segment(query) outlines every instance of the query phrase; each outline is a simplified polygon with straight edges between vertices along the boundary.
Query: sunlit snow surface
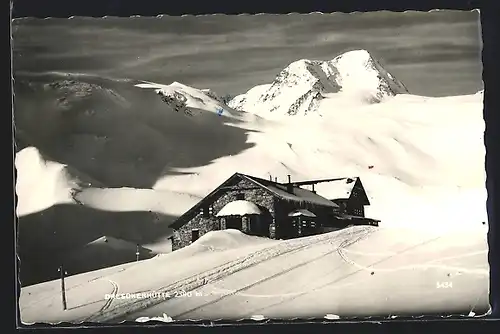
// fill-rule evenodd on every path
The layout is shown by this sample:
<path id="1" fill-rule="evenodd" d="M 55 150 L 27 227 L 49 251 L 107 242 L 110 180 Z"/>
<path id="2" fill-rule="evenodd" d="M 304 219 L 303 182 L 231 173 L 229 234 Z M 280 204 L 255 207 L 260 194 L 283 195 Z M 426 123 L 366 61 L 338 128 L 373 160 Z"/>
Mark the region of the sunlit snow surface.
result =
<path id="1" fill-rule="evenodd" d="M 485 231 L 475 230 L 442 233 L 391 228 L 355 227 L 322 235 L 285 241 L 273 241 L 244 235 L 236 230 L 211 232 L 187 248 L 148 260 L 66 278 L 68 310 L 62 311 L 59 281 L 55 281 L 23 288 L 20 299 L 23 322 L 94 321 L 117 321 L 160 316 L 164 313 L 174 320 L 189 319 L 250 318 L 254 315 L 262 315 L 268 318 L 314 317 L 330 314 L 342 316 L 369 316 L 441 314 L 484 314 L 488 308 L 488 269 Z M 115 294 L 116 299 L 109 299 L 110 294 Z"/>

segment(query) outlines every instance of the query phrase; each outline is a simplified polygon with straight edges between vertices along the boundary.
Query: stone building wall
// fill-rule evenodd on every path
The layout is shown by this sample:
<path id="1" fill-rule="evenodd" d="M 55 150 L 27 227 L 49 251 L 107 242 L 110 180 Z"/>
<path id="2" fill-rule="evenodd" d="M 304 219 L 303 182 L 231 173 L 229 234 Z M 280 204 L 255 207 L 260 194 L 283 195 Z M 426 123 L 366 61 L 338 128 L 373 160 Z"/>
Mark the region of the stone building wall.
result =
<path id="1" fill-rule="evenodd" d="M 275 198 L 268 192 L 249 181 L 243 179 L 235 185 L 230 189 L 225 191 L 221 191 L 219 196 L 206 200 L 204 204 L 207 208 L 201 208 L 191 220 L 174 232 L 172 244 L 172 250 L 176 250 L 191 244 L 192 230 L 198 228 L 200 237 L 208 232 L 216 230 L 220 230 L 220 218 L 215 216 L 224 206 L 230 202 L 237 200 L 237 194 L 240 193 L 244 194 L 244 200 L 250 201 L 268 211 L 263 214 L 274 215 L 274 204 Z M 205 217 L 201 210 L 204 209 L 208 210 L 208 217 Z"/>

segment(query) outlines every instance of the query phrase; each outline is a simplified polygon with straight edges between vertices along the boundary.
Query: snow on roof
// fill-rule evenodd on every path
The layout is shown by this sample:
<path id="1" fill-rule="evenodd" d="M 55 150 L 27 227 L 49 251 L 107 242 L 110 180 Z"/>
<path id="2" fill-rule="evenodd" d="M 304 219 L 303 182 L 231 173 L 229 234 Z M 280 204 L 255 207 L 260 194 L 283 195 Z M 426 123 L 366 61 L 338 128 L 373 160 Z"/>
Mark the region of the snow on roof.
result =
<path id="1" fill-rule="evenodd" d="M 295 185 L 292 189 L 292 193 L 287 192 L 287 184 L 283 184 L 240 173 L 235 173 L 232 177 L 224 182 L 224 183 L 209 194 L 170 225 L 171 228 L 178 229 L 186 223 L 188 218 L 199 208 L 206 199 L 214 194 L 222 188 L 219 188 L 235 176 L 241 178 L 245 179 L 268 191 L 283 200 L 292 201 L 300 203 L 307 203 L 334 208 L 339 208 L 339 205 L 311 191 L 299 187 Z M 224 207 L 216 216 L 229 215 L 226 213 L 235 210 L 237 215 L 241 215 L 239 208 L 232 208 L 233 205 L 236 206 L 237 204 L 232 204 L 228 209 Z M 254 207 L 254 213 L 245 213 L 248 214 L 259 214 L 261 210 L 257 211 Z M 250 202 L 249 202 L 249 204 L 256 205 Z"/>
<path id="2" fill-rule="evenodd" d="M 252 214 L 261 214 L 261 210 L 254 203 L 244 200 L 236 200 L 227 204 L 217 213 L 216 217 L 226 216 L 230 216 L 235 215 L 240 216 Z"/>
<path id="3" fill-rule="evenodd" d="M 277 196 L 285 200 L 293 201 L 298 202 L 307 202 L 312 203 L 318 205 L 331 207 L 338 208 L 338 205 L 323 197 L 306 189 L 295 186 L 292 189 L 292 193 L 287 192 L 287 184 L 281 184 L 266 180 L 246 175 L 245 176 L 249 179 L 272 192 Z"/>
<path id="4" fill-rule="evenodd" d="M 289 217 L 293 217 L 302 216 L 309 217 L 313 218 L 317 216 L 316 215 L 308 210 L 304 209 L 298 209 L 300 210 L 296 210 L 288 214 Z"/>

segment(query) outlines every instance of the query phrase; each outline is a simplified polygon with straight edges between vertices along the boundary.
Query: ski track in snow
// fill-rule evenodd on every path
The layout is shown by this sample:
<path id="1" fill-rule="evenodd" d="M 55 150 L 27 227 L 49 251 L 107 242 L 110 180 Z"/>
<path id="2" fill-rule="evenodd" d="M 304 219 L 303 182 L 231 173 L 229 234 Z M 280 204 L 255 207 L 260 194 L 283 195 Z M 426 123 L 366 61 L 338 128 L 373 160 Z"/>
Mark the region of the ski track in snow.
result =
<path id="1" fill-rule="evenodd" d="M 372 232 L 368 229 L 364 235 L 354 235 L 343 241 L 332 250 L 318 254 L 311 258 L 307 256 L 307 250 L 301 251 L 301 258 L 308 258 L 286 268 L 266 277 L 261 276 L 254 282 L 232 290 L 219 287 L 215 284 L 210 286 L 216 291 L 209 295 L 220 294 L 219 298 L 208 296 L 208 300 L 200 304 L 195 301 L 193 306 L 187 309 L 181 305 L 182 312 L 176 314 L 169 311 L 169 316 L 179 320 L 186 319 L 197 320 L 207 306 L 212 310 L 216 310 L 217 304 L 233 297 L 266 298 L 271 298 L 272 304 L 254 309 L 240 318 L 246 318 L 272 307 L 286 303 L 319 290 L 330 289 L 338 290 L 348 286 L 359 285 L 370 279 L 370 275 L 364 279 L 342 284 L 336 284 L 363 271 L 386 272 L 392 272 L 410 269 L 421 269 L 434 268 L 446 270 L 455 270 L 465 273 L 476 274 L 482 276 L 489 274 L 484 270 L 472 270 L 465 268 L 442 265 L 434 265 L 430 263 L 405 267 L 397 267 L 389 269 L 379 269 L 374 267 L 395 258 L 402 256 L 412 251 L 418 250 L 438 241 L 442 236 L 433 237 L 404 248 L 398 252 L 390 253 L 378 253 L 384 257 L 366 265 L 361 265 L 346 256 L 344 252 L 350 246 L 370 236 Z M 324 283 L 320 282 L 310 282 L 304 286 L 295 286 L 294 292 L 275 294 L 253 294 L 244 292 L 261 284 L 284 275 L 294 270 L 300 269 L 305 270 L 305 266 L 314 265 L 315 261 L 319 260 L 334 252 L 338 253 L 344 264 L 348 264 L 354 271 Z M 484 254 L 484 251 L 466 253 L 458 256 L 435 259 L 431 262 L 456 258 L 472 255 Z M 328 272 L 333 273 L 341 268 L 343 264 L 339 264 Z M 484 293 L 480 293 L 472 307 L 473 310 Z M 224 305 L 230 305 L 232 301 L 228 301 Z M 279 302 L 274 302 L 274 299 L 279 299 Z M 427 255 L 433 255 L 429 251 Z M 339 237 L 347 237 L 340 235 Z"/>
<path id="2" fill-rule="evenodd" d="M 258 311 L 259 312 L 264 310 L 284 303 L 300 297 L 312 292 L 325 288 L 339 288 L 334 284 L 353 276 L 364 270 L 374 270 L 364 266 L 356 266 L 356 263 L 348 259 L 343 257 L 342 249 L 349 246 L 348 242 L 343 242 L 341 246 L 338 247 L 337 251 L 340 256 L 345 262 L 358 268 L 358 269 L 345 275 L 315 287 L 306 291 L 303 291 L 290 297 L 286 297 L 285 299 L 273 304 L 254 311 Z M 399 252 L 393 256 L 389 256 L 370 264 L 370 267 L 384 262 L 392 258 L 397 255 L 401 255 L 403 253 L 417 248 L 434 241 L 441 237 L 437 237 L 430 240 L 425 241 L 416 245 L 409 247 Z M 360 284 L 359 281 L 350 284 Z M 375 270 L 380 272 L 380 269 Z"/>
<path id="3" fill-rule="evenodd" d="M 109 283 L 111 283 L 112 287 L 113 287 L 111 292 L 110 293 L 111 296 L 105 303 L 97 313 L 98 314 L 100 314 L 104 312 L 111 307 L 112 304 L 114 300 L 114 295 L 115 297 L 118 293 L 119 289 L 119 285 L 115 281 L 108 279 Z M 92 315 L 83 320 L 83 322 L 95 322 L 94 318 L 95 316 L 96 315 Z"/>
<path id="4" fill-rule="evenodd" d="M 115 281 L 111 280 L 108 281 L 112 284 L 113 288 L 112 293 L 111 291 L 110 295 L 115 297 L 119 290 L 119 286 Z M 100 312 L 102 312 L 109 308 L 111 305 L 114 299 L 115 298 L 110 298 L 101 309 Z"/>
<path id="5" fill-rule="evenodd" d="M 151 292 L 160 293 L 166 293 L 171 295 L 177 291 L 192 291 L 204 285 L 221 279 L 227 276 L 269 260 L 285 255 L 301 251 L 307 248 L 312 247 L 331 242 L 331 236 L 327 234 L 304 239 L 293 239 L 284 241 L 278 244 L 255 252 L 251 254 L 235 260 L 225 263 L 210 270 L 192 276 Z M 166 300 L 150 299 L 144 300 L 134 300 L 118 305 L 107 312 L 100 312 L 93 317 L 94 321 L 107 321 L 114 320 L 143 309 L 151 307 L 164 302 Z M 361 229 L 358 231 L 349 233 L 358 234 L 366 231 L 366 229 Z M 343 237 L 343 234 L 338 235 Z"/>
<path id="6" fill-rule="evenodd" d="M 273 275 L 262 278 L 255 282 L 247 285 L 231 292 L 206 303 L 199 305 L 192 309 L 183 312 L 179 314 L 173 315 L 173 317 L 179 317 L 184 316 L 205 307 L 219 302 L 233 295 L 237 294 L 241 295 L 241 293 L 256 286 L 265 282 L 286 274 L 293 270 L 294 270 L 310 265 L 316 261 L 321 259 L 331 254 L 338 250 L 335 248 L 311 259 L 308 259 L 292 266 L 291 267 L 273 274 Z M 363 238 L 367 237 L 373 230 L 364 230 L 359 231 L 362 235 L 354 240 L 348 239 L 341 243 L 340 247 L 349 245 L 357 242 Z M 332 240 L 327 241 L 331 244 Z M 277 295 L 275 296 L 279 297 L 282 295 Z"/>
<path id="7" fill-rule="evenodd" d="M 69 286 L 66 286 L 65 291 L 67 292 L 72 291 L 89 284 L 90 283 L 105 279 L 110 275 L 106 273 L 88 280 L 84 280 L 80 283 Z M 54 291 L 56 292 L 52 292 L 48 293 L 44 296 L 29 303 L 23 304 L 23 309 L 27 309 L 33 307 L 42 302 L 43 302 L 60 295 L 60 291 Z M 122 272 L 127 270 L 129 268 L 123 268 L 117 271 L 118 272 Z M 88 273 L 83 273 L 86 274 Z"/>
<path id="8" fill-rule="evenodd" d="M 433 264 L 430 262 L 422 264 L 417 264 L 392 268 L 383 269 L 381 268 L 375 270 L 378 272 L 394 272 L 404 270 L 411 270 L 419 268 L 425 268 L 423 269 L 434 268 L 445 269 L 459 271 L 465 273 L 481 275 L 487 275 L 489 274 L 488 270 L 476 270 L 459 267 L 449 266 L 445 265 Z M 364 265 L 357 262 L 351 259 L 346 256 L 344 248 L 339 248 L 338 251 L 339 256 L 346 262 L 362 270 L 371 271 L 374 269 L 371 267 L 381 262 L 376 262 L 368 265 Z M 386 257 L 384 261 L 393 257 L 398 256 L 407 251 L 412 250 L 416 248 L 432 242 L 440 238 L 441 237 L 437 237 L 437 238 L 429 240 L 417 245 L 408 248 L 402 251 Z M 447 259 L 460 258 L 465 255 L 453 257 Z M 432 262 L 440 261 L 443 259 L 435 259 L 437 260 L 432 260 Z M 472 254 L 479 254 L 476 252 Z M 478 252 L 481 253 L 485 252 Z"/>

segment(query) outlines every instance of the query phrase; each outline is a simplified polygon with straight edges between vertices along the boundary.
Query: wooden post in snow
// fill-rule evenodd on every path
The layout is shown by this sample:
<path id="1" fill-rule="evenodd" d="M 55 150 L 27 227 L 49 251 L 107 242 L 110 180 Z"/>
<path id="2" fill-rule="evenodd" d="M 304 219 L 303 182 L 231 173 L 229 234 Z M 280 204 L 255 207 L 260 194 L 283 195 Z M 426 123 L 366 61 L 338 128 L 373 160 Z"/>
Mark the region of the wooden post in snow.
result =
<path id="1" fill-rule="evenodd" d="M 136 247 L 136 262 L 140 261 L 139 260 L 139 254 L 140 256 L 139 248 L 139 244 L 137 244 Z"/>
<path id="2" fill-rule="evenodd" d="M 65 285 L 65 273 L 63 265 L 62 264 L 59 268 L 60 273 L 61 285 L 61 290 L 62 302 L 63 310 L 66 310 L 67 308 L 66 298 Z"/>

